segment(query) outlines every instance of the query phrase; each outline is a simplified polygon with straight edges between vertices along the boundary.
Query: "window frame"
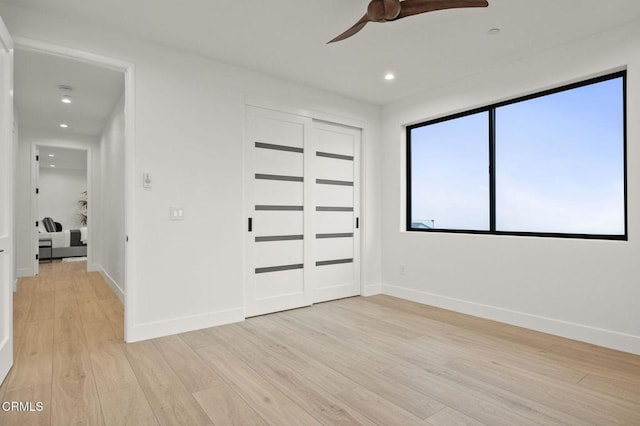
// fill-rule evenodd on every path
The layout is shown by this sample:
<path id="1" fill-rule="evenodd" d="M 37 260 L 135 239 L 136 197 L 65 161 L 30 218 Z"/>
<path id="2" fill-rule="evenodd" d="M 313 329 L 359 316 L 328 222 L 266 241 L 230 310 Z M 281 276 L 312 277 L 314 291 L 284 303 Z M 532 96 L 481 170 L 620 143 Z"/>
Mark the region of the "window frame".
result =
<path id="1" fill-rule="evenodd" d="M 406 182 L 405 231 L 411 232 L 495 235 L 583 239 L 628 241 L 628 198 L 627 173 L 627 69 L 620 71 L 538 92 L 466 111 L 406 126 L 406 139 L 405 144 L 406 156 L 405 160 Z M 496 109 L 504 106 L 522 102 L 611 80 L 622 78 L 623 130 L 623 184 L 624 234 L 593 234 L 541 232 L 501 231 L 496 230 L 496 175 L 495 171 L 496 149 Z M 416 228 L 412 227 L 412 182 L 411 131 L 414 129 L 456 119 L 484 112 L 488 112 L 489 122 L 489 133 L 488 137 L 489 155 L 489 230 L 457 229 L 436 228 L 432 229 Z"/>

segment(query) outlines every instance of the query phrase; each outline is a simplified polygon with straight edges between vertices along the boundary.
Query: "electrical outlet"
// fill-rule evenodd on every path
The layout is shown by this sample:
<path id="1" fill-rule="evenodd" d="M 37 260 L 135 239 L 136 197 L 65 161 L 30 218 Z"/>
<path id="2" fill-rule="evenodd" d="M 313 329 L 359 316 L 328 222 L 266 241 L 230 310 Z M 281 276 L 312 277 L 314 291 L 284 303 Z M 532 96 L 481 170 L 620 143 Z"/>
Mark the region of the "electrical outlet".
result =
<path id="1" fill-rule="evenodd" d="M 399 274 L 402 276 L 406 275 L 405 274 L 405 266 L 404 264 L 400 264 L 399 267 Z"/>

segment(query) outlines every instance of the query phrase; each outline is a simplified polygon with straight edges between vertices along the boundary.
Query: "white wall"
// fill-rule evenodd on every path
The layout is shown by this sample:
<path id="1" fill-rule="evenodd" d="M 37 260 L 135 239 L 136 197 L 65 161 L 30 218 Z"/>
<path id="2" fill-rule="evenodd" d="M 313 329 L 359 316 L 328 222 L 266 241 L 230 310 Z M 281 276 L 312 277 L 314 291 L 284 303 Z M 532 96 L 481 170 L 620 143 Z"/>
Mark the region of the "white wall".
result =
<path id="1" fill-rule="evenodd" d="M 17 183 L 14 177 L 13 184 L 14 201 L 13 206 L 13 236 L 14 234 L 13 243 L 14 285 L 14 293 L 18 288 L 18 252 L 17 221 L 18 219 L 17 204 L 16 200 L 18 196 L 17 193 Z M 12 147 L 13 163 L 14 170 L 17 171 L 19 144 L 19 134 L 18 113 L 14 110 L 14 122 L 13 143 Z"/>
<path id="2" fill-rule="evenodd" d="M 50 217 L 63 226 L 63 229 L 78 229 L 82 226 L 80 216 L 81 211 L 77 202 L 82 198 L 82 192 L 87 190 L 87 170 L 79 170 L 56 168 L 40 168 L 39 180 L 38 213 L 38 220 L 42 220 L 45 217 Z"/>
<path id="3" fill-rule="evenodd" d="M 15 199 L 17 252 L 17 272 L 19 277 L 35 275 L 34 258 L 37 251 L 34 234 L 35 224 L 31 215 L 32 201 L 31 164 L 31 152 L 33 144 L 56 146 L 73 149 L 85 149 L 90 153 L 97 149 L 99 140 L 94 137 L 68 134 L 53 135 L 37 130 L 25 128 L 19 128 L 19 138 L 16 165 Z M 87 187 L 89 194 L 89 214 L 91 214 L 92 198 L 98 187 L 98 181 L 93 177 Z M 98 170 L 99 165 L 96 161 L 97 156 L 91 155 L 88 173 L 92 170 Z M 89 235 L 88 258 L 92 259 L 91 231 Z M 92 270 L 95 268 L 90 264 L 88 268 Z"/>
<path id="4" fill-rule="evenodd" d="M 442 88 L 436 92 L 417 94 L 412 98 L 385 107 L 383 111 L 383 227 L 383 292 L 434 305 L 640 354 L 640 229 L 637 225 L 640 210 L 640 120 L 640 25 L 636 23 L 524 59 Z M 404 125 L 442 116 L 595 76 L 622 67 L 628 67 L 628 192 L 629 242 L 586 240 L 403 232 L 405 208 Z M 400 274 L 400 264 L 405 265 L 405 275 Z"/>
<path id="5" fill-rule="evenodd" d="M 380 108 L 355 101 L 327 92 L 302 86 L 176 50 L 145 42 L 129 39 L 117 33 L 76 23 L 58 21 L 3 4 L 0 13 L 12 34 L 129 61 L 135 65 L 135 185 L 134 204 L 135 220 L 126 230 L 135 245 L 134 283 L 127 282 L 128 322 L 132 325 L 126 337 L 131 341 L 243 319 L 243 237 L 246 213 L 243 209 L 243 146 L 246 97 L 265 99 L 288 106 L 329 113 L 362 121 L 363 129 L 364 201 L 363 206 L 363 282 L 371 292 L 380 286 L 379 192 L 380 188 L 378 156 Z M 168 210 L 171 205 L 184 207 L 185 221 L 169 223 Z M 143 172 L 149 172 L 154 180 L 151 192 L 141 187 Z"/>
<path id="6" fill-rule="evenodd" d="M 96 221 L 96 263 L 99 270 L 121 299 L 124 299 L 125 285 L 124 275 L 125 269 L 125 220 L 124 197 L 124 162 L 125 138 L 124 97 L 122 96 L 115 106 L 106 125 L 103 130 L 100 139 L 100 179 L 101 184 L 99 210 L 93 210 L 93 214 Z"/>

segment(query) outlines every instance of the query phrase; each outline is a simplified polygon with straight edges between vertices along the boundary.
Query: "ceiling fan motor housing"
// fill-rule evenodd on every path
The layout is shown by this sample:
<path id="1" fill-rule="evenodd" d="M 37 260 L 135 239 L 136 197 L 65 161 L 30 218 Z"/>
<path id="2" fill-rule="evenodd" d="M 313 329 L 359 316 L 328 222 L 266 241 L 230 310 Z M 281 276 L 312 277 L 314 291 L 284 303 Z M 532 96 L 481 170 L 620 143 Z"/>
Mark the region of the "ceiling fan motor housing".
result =
<path id="1" fill-rule="evenodd" d="M 372 0 L 369 4 L 367 10 L 367 17 L 369 21 L 378 22 L 384 22 L 396 19 L 398 16 L 401 10 L 400 0 Z"/>

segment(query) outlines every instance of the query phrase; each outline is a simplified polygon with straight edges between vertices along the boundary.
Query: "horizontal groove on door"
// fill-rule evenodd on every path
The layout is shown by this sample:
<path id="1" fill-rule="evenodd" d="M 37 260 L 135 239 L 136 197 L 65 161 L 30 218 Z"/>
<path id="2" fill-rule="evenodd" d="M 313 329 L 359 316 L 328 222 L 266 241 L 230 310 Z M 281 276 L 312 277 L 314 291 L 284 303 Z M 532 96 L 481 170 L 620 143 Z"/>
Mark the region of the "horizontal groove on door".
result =
<path id="1" fill-rule="evenodd" d="M 255 273 L 257 274 L 274 272 L 292 270 L 299 269 L 303 269 L 304 265 L 302 264 L 294 264 L 292 265 L 287 265 L 279 266 L 267 267 L 255 268 Z"/>
<path id="2" fill-rule="evenodd" d="M 355 208 L 351 207 L 342 207 L 322 206 L 317 206 L 315 211 L 322 212 L 353 212 Z"/>
<path id="3" fill-rule="evenodd" d="M 325 234 L 316 234 L 316 238 L 318 239 L 337 238 L 347 238 L 352 237 L 355 235 L 352 233 L 327 233 Z"/>
<path id="4" fill-rule="evenodd" d="M 352 156 L 338 154 L 323 152 L 317 151 L 315 156 L 322 157 L 336 159 L 352 161 L 354 160 L 354 157 Z"/>
<path id="5" fill-rule="evenodd" d="M 284 205 L 256 205 L 255 208 L 256 211 L 303 211 L 303 206 L 296 206 L 290 205 L 292 206 Z"/>
<path id="6" fill-rule="evenodd" d="M 302 148 L 290 146 L 273 144 L 265 143 L 256 141 L 255 143 L 255 147 L 258 148 L 275 150 L 291 152 L 302 153 L 304 152 L 304 149 Z"/>
<path id="7" fill-rule="evenodd" d="M 349 186 L 353 187 L 355 183 L 348 181 L 333 180 L 325 179 L 316 179 L 316 184 L 334 185 L 343 186 Z"/>
<path id="8" fill-rule="evenodd" d="M 339 259 L 335 260 L 319 261 L 316 262 L 316 266 L 325 266 L 332 265 L 349 263 L 353 263 L 353 258 L 348 258 L 350 259 Z"/>
<path id="9" fill-rule="evenodd" d="M 280 236 L 267 236 L 255 237 L 255 242 L 265 242 L 282 241 L 299 240 L 303 240 L 303 235 L 282 235 Z"/>
<path id="10" fill-rule="evenodd" d="M 268 180 L 284 181 L 299 182 L 304 182 L 304 177 L 292 176 L 278 175 L 264 174 L 255 174 L 255 179 Z"/>

